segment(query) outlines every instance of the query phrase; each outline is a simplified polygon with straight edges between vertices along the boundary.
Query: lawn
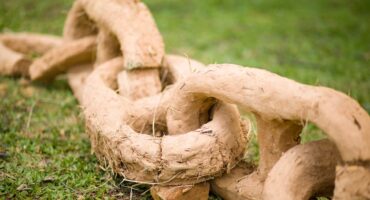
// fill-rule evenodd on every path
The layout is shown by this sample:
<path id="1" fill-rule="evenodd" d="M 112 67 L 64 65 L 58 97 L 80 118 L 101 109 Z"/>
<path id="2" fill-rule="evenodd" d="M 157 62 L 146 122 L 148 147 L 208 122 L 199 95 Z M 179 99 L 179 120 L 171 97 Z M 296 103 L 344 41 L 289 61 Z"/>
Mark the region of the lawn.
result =
<path id="1" fill-rule="evenodd" d="M 327 86 L 337 89 L 355 98 L 370 113 L 370 1 L 358 0 L 347 1 L 335 0 L 315 0 L 299 2 L 291 0 L 284 1 L 274 0 L 253 0 L 249 1 L 239 0 L 178 1 L 168 0 L 145 0 L 155 18 L 165 40 L 167 52 L 185 55 L 206 63 L 233 63 L 246 66 L 263 68 L 304 83 Z M 48 85 L 37 85 L 24 79 L 4 77 L 0 78 L 0 199 L 81 199 L 85 198 L 110 199 L 129 199 L 132 190 L 133 199 L 150 199 L 146 186 L 125 183 L 98 164 L 96 158 L 91 154 L 89 140 L 84 132 L 83 119 L 80 109 L 69 88 L 64 76 L 60 76 L 57 80 Z M 73 1 L 69 0 L 41 1 L 27 0 L 3 1 L 0 5 L 0 31 L 28 31 L 61 35 L 65 16 Z M 303 142 L 322 138 L 323 134 L 311 124 L 304 129 Z M 254 146 L 252 156 L 255 161 L 258 156 Z"/>

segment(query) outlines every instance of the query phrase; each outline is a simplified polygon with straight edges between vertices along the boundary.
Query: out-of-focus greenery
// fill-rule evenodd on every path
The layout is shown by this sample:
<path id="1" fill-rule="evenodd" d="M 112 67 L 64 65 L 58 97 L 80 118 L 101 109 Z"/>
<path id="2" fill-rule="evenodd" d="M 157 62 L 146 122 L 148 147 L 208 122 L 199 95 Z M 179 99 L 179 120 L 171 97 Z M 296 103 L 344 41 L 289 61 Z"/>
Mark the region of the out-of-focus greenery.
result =
<path id="1" fill-rule="evenodd" d="M 233 63 L 246 66 L 263 68 L 304 83 L 327 86 L 337 89 L 357 99 L 363 107 L 370 111 L 370 2 L 363 0 L 320 0 L 302 1 L 284 0 L 211 0 L 203 1 L 145 0 L 151 10 L 166 43 L 167 52 L 185 55 L 206 63 Z M 40 198 L 63 199 L 93 198 L 102 199 L 128 199 L 132 187 L 135 192 L 134 199 L 149 198 L 147 188 L 126 183 L 120 184 L 120 179 L 100 169 L 97 160 L 90 153 L 90 145 L 84 129 L 80 110 L 63 76 L 47 86 L 31 84 L 26 81 L 14 78 L 0 77 L 0 153 L 5 154 L 0 157 L 0 198 L 31 199 Z M 41 1 L 27 0 L 14 0 L 0 2 L 0 31 L 21 31 L 47 33 L 61 35 L 65 17 L 73 1 L 69 0 Z M 304 142 L 322 138 L 324 134 L 312 125 L 308 125 L 304 130 L 303 137 Z M 251 159 L 255 161 L 259 157 L 255 143 L 251 147 Z"/>

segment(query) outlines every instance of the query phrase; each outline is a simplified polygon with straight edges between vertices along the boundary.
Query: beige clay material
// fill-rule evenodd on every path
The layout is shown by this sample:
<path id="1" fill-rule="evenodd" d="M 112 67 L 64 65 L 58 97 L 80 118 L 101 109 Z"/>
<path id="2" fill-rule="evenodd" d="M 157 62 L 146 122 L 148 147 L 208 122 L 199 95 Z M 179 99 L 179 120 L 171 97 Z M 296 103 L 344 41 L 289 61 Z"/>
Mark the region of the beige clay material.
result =
<path id="1" fill-rule="evenodd" d="M 333 143 L 327 140 L 321 140 L 295 146 L 289 150 L 282 156 L 269 173 L 264 185 L 262 199 L 267 200 L 305 200 L 314 197 L 323 197 L 321 196 L 331 197 L 333 194 L 335 175 L 335 167 L 340 161 L 340 155 Z"/>
<path id="2" fill-rule="evenodd" d="M 77 39 L 88 35 L 92 35 L 96 34 L 97 26 L 109 33 L 115 36 L 118 40 L 123 57 L 123 62 L 126 69 L 153 67 L 160 67 L 164 56 L 164 45 L 163 40 L 157 28 L 154 20 L 145 4 L 138 1 L 122 1 L 102 0 L 98 1 L 92 0 L 77 0 L 74 4 L 68 16 L 64 31 L 64 37 L 68 40 Z"/>
<path id="3" fill-rule="evenodd" d="M 0 75 L 13 76 L 21 75 L 26 76 L 28 75 L 28 69 L 32 61 L 22 54 L 19 53 L 12 50 L 5 46 L 0 42 Z"/>
<path id="4" fill-rule="evenodd" d="M 118 77 L 119 93 L 122 95 L 127 97 L 132 100 L 136 100 L 141 98 L 155 95 L 162 91 L 162 87 L 176 82 L 183 79 L 188 76 L 195 71 L 199 69 L 204 68 L 205 65 L 199 62 L 182 56 L 176 55 L 166 55 L 162 64 L 161 70 L 155 69 L 137 69 L 126 71 L 126 70 L 119 73 Z M 161 100 L 165 99 L 162 94 L 158 95 Z"/>
<path id="5" fill-rule="evenodd" d="M 262 118 L 258 115 L 256 115 L 257 122 L 259 151 L 259 164 L 257 168 L 251 173 L 243 177 L 239 177 L 237 182 L 235 186 L 228 186 L 238 188 L 237 193 L 234 193 L 234 196 L 240 196 L 237 198 L 256 199 L 260 199 L 261 197 L 264 186 L 264 182 L 268 174 L 271 169 L 285 152 L 296 145 L 298 145 L 300 141 L 299 139 L 299 135 L 301 131 L 301 125 L 294 123 L 290 121 L 282 120 L 267 120 Z"/>
<path id="6" fill-rule="evenodd" d="M 253 174 L 256 170 L 245 164 L 237 166 L 236 168 L 232 169 L 230 173 L 223 176 L 212 181 L 212 190 L 226 200 L 252 199 L 277 200 L 283 199 L 306 200 L 316 196 L 332 196 L 334 187 L 335 171 L 336 164 L 341 160 L 338 152 L 334 145 L 329 141 L 325 139 L 320 141 L 311 142 L 306 144 L 301 144 L 291 148 L 285 153 L 281 157 L 269 173 L 265 182 L 249 182 L 249 185 L 242 181 Z M 253 189 L 258 189 L 263 188 L 262 194 L 253 194 Z"/>
<path id="7" fill-rule="evenodd" d="M 28 33 L 24 32 L 26 33 L 4 33 L 0 35 L 0 41 L 1 43 L 14 51 L 24 54 L 31 54 L 33 53 L 41 55 L 45 53 L 51 49 L 62 44 L 62 42 L 63 42 L 61 38 L 56 36 L 43 34 Z"/>
<path id="8" fill-rule="evenodd" d="M 96 37 L 87 37 L 78 40 L 65 43 L 49 51 L 39 58 L 34 61 L 30 67 L 29 71 L 31 79 L 37 81 L 45 81 L 52 80 L 56 76 L 61 73 L 67 71 L 71 67 L 80 64 L 91 63 L 95 59 L 96 47 Z"/>
<path id="9" fill-rule="evenodd" d="M 192 75 L 175 85 L 184 91 L 170 103 L 172 108 L 168 113 L 166 121 L 170 121 L 168 128 L 169 133 L 184 132 L 199 124 L 196 119 L 202 99 L 213 97 L 219 100 L 239 105 L 243 109 L 253 112 L 257 117 L 259 137 L 261 155 L 260 166 L 255 172 L 240 179 L 239 183 L 245 186 L 242 193 L 252 199 L 261 197 L 264 181 L 267 174 L 284 151 L 299 143 L 299 135 L 301 127 L 305 122 L 309 121 L 314 123 L 325 132 L 338 148 L 345 162 L 350 162 L 354 160 L 368 160 L 370 155 L 369 142 L 370 120 L 368 114 L 355 101 L 343 94 L 327 88 L 304 85 L 260 69 L 244 68 L 234 65 L 213 65 Z M 183 99 L 192 99 L 191 104 Z M 289 101 L 289 109 L 284 105 Z"/>
<path id="10" fill-rule="evenodd" d="M 162 75 L 163 73 L 162 82 L 164 82 L 170 84 L 172 84 L 181 80 L 185 78 L 191 74 L 205 67 L 205 65 L 204 64 L 190 58 L 178 55 L 168 54 L 164 56 L 162 71 L 163 69 Z"/>
<path id="11" fill-rule="evenodd" d="M 90 136 L 93 148 L 98 157 L 110 164 L 114 171 L 121 174 L 130 179 L 152 183 L 169 185 L 198 183 L 216 176 L 229 169 L 239 161 L 244 151 L 244 147 L 239 144 L 241 138 L 245 140 L 245 132 L 242 127 L 237 109 L 233 106 L 221 103 L 214 106 L 212 120 L 201 127 L 184 134 L 171 136 L 155 137 L 149 135 L 136 133 L 126 122 L 130 122 L 137 112 L 128 99 L 120 96 L 114 92 L 114 84 L 111 80 L 122 70 L 119 59 L 113 59 L 99 67 L 88 77 L 83 98 L 90 100 L 83 103 L 86 120 L 87 130 Z"/>
<path id="12" fill-rule="evenodd" d="M 119 56 L 122 56 L 120 49 L 120 45 L 116 37 L 107 30 L 103 28 L 100 28 L 99 31 L 97 38 L 97 56 L 95 64 L 97 66 L 109 60 Z"/>
<path id="13" fill-rule="evenodd" d="M 239 183 L 243 178 L 251 174 L 255 171 L 254 167 L 244 162 L 240 162 L 237 166 L 230 170 L 230 172 L 226 173 L 222 176 L 211 181 L 211 190 L 215 193 L 221 197 L 226 200 L 237 200 L 254 199 L 258 199 L 257 195 L 253 195 L 249 193 L 245 195 L 242 194 L 248 187 L 253 188 L 248 190 L 251 190 L 262 187 L 260 182 L 256 182 L 251 185 L 245 185 Z"/>
<path id="14" fill-rule="evenodd" d="M 64 42 L 57 37 L 25 34 L 4 34 L 0 36 L 0 73 L 6 75 L 30 75 L 33 80 L 50 80 L 60 73 L 68 71 L 68 80 L 75 95 L 83 106 L 86 120 L 86 129 L 91 139 L 92 147 L 98 158 L 127 179 L 149 184 L 172 185 L 196 184 L 230 172 L 214 182 L 213 188 L 226 198 L 271 199 L 272 191 L 281 193 L 274 196 L 283 199 L 304 199 L 317 193 L 331 191 L 333 182 L 335 159 L 326 159 L 334 147 L 329 144 L 322 148 L 316 143 L 299 145 L 299 134 L 305 122 L 312 122 L 322 129 L 337 148 L 343 160 L 336 168 L 334 199 L 369 199 L 370 174 L 369 170 L 370 152 L 370 117 L 353 99 L 332 89 L 301 84 L 260 69 L 245 68 L 235 65 L 212 65 L 204 70 L 201 63 L 182 57 L 165 55 L 163 40 L 147 7 L 138 0 L 76 0 L 68 15 L 64 30 Z M 240 161 L 245 148 L 247 125 L 242 120 L 235 104 L 256 115 L 260 150 L 260 159 L 258 168 L 233 168 Z M 44 54 L 33 63 L 22 54 Z M 314 150 L 305 148 L 311 145 L 318 145 Z M 315 160 L 325 159 L 316 166 Z M 282 178 L 293 180 L 283 183 Z M 90 75 L 93 64 L 96 68 Z M 172 191 L 175 187 L 167 187 Z"/>
<path id="15" fill-rule="evenodd" d="M 74 2 L 68 13 L 64 24 L 63 33 L 63 37 L 66 42 L 68 42 L 86 37 L 95 36 L 97 36 L 99 31 L 98 28 L 97 24 L 88 16 L 83 7 L 79 1 L 74 1 Z"/>
<path id="16" fill-rule="evenodd" d="M 260 163 L 258 168 L 252 173 L 239 179 L 240 185 L 244 185 L 243 196 L 252 198 L 261 196 L 264 181 L 269 171 L 284 152 L 295 145 L 299 144 L 299 136 L 302 126 L 294 122 L 283 120 L 267 120 L 257 115 L 258 135 L 258 139 L 260 146 Z M 198 119 L 202 112 L 202 108 L 208 105 L 205 103 L 211 98 L 218 98 L 209 91 L 194 92 L 185 88 L 188 83 L 188 78 L 179 83 L 175 85 L 185 92 L 177 94 L 178 99 L 170 103 L 171 110 L 170 108 L 167 115 L 168 128 L 169 134 L 180 134 L 189 131 L 202 124 L 202 122 Z M 207 71 L 207 69 L 199 69 L 189 77 L 191 79 L 202 71 Z M 199 80 L 196 84 L 203 84 L 203 81 Z M 223 84 L 227 84 L 225 80 Z M 191 98 L 191 102 L 187 100 Z M 215 76 L 213 79 L 217 79 Z"/>
<path id="17" fill-rule="evenodd" d="M 235 103 L 245 110 L 250 111 L 260 116 L 265 120 L 282 120 L 292 121 L 302 125 L 305 122 L 312 122 L 322 129 L 336 145 L 344 161 L 348 162 L 362 160 L 370 160 L 370 122 L 370 118 L 366 111 L 353 99 L 342 93 L 328 88 L 301 84 L 289 79 L 281 77 L 265 70 L 250 68 L 229 64 L 222 65 L 212 65 L 203 70 L 193 74 L 176 85 L 189 96 L 196 94 L 207 96 L 211 96 L 229 103 Z M 183 104 L 184 98 L 174 98 L 173 104 L 176 108 Z M 186 112 L 185 106 L 182 108 L 184 115 L 190 115 L 195 113 Z M 179 129 L 174 123 L 173 130 Z M 179 115 L 179 112 L 174 112 L 173 115 Z M 286 105 L 289 100 L 289 110 Z M 171 126 L 169 130 L 171 133 Z"/>
<path id="18" fill-rule="evenodd" d="M 334 200 L 344 200 L 348 199 L 359 200 L 366 200 L 370 199 L 370 166 L 369 162 L 362 162 L 364 163 L 358 162 L 360 163 L 355 163 L 343 164 L 336 166 L 336 178 L 335 183 Z"/>
<path id="19" fill-rule="evenodd" d="M 161 92 L 162 88 L 159 70 L 155 68 L 149 68 L 147 69 L 135 69 L 127 71 L 125 70 L 119 73 L 117 79 L 118 77 L 118 81 L 119 91 L 120 95 L 124 96 L 131 100 L 137 100 L 146 97 L 155 95 Z"/>
<path id="20" fill-rule="evenodd" d="M 195 200 L 208 200 L 210 185 L 208 182 L 205 182 L 193 185 L 171 186 L 155 186 L 151 187 L 150 191 L 152 196 L 154 200 L 190 200 L 188 199 Z"/>
<path id="21" fill-rule="evenodd" d="M 174 90 L 171 84 L 175 82 L 183 79 L 192 74 L 195 70 L 200 69 L 205 66 L 199 62 L 182 56 L 176 55 L 166 55 L 165 58 L 166 61 L 161 68 L 161 84 L 165 87 L 162 92 L 156 95 L 142 98 L 135 101 L 135 105 L 138 110 L 139 115 L 139 119 L 129 122 L 135 131 L 139 132 L 153 135 L 153 121 L 156 127 L 154 135 L 163 135 L 163 132 L 167 132 L 166 123 L 165 117 L 168 109 L 169 102 L 172 101 Z M 208 114 L 205 110 L 201 112 L 200 120 L 203 124 L 209 121 Z M 117 77 L 118 88 L 124 87 L 120 79 L 123 72 L 120 72 Z M 208 108 L 217 102 L 208 100 L 205 102 L 208 107 L 203 106 L 202 109 Z M 137 87 L 146 88 L 144 87 L 153 88 L 146 85 L 146 84 L 142 84 Z M 159 76 L 156 74 L 155 78 Z M 122 92 L 119 93 L 122 95 Z"/>
<path id="22" fill-rule="evenodd" d="M 68 83 L 72 90 L 73 94 L 79 102 L 81 105 L 82 103 L 82 99 L 85 83 L 88 76 L 89 76 L 93 69 L 92 64 L 82 64 L 84 65 L 80 65 L 73 67 L 72 67 L 67 71 L 67 75 Z"/>

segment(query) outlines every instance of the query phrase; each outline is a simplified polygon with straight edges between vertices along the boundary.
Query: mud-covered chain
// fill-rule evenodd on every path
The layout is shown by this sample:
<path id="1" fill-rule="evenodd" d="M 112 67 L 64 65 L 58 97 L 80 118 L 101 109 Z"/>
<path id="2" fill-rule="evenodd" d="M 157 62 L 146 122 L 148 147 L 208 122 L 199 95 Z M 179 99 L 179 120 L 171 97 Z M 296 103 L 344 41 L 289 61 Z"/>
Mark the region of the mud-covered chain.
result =
<path id="1" fill-rule="evenodd" d="M 307 199 L 315 195 L 332 196 L 334 187 L 334 199 L 370 199 L 370 170 L 368 164 L 370 160 L 370 116 L 356 101 L 344 94 L 329 88 L 304 85 L 264 70 L 225 64 L 205 66 L 200 62 L 181 56 L 165 54 L 163 39 L 148 8 L 142 2 L 131 0 L 76 0 L 66 19 L 63 37 L 26 33 L 5 33 L 0 36 L 0 75 L 24 75 L 35 81 L 51 81 L 59 74 L 66 73 L 70 87 L 83 108 L 86 122 L 86 130 L 89 135 L 93 150 L 100 161 L 109 165 L 115 173 L 122 175 L 126 180 L 154 185 L 187 185 L 210 181 L 213 191 L 226 199 Z M 254 167 L 242 161 L 251 127 L 249 120 L 242 120 L 238 109 L 253 113 L 257 121 L 258 139 L 260 158 L 258 167 Z M 300 145 L 299 136 L 303 127 L 308 122 L 312 122 L 327 134 L 329 139 Z M 41 55 L 33 60 L 29 57 L 33 54 Z"/>

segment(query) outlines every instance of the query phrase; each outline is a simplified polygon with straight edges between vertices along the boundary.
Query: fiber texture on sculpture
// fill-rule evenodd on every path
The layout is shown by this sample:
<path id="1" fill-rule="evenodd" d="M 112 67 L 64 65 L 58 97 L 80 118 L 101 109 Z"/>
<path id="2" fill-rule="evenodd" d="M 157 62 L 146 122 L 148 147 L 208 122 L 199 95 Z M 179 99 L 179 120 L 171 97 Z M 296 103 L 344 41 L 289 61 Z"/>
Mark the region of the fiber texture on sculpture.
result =
<path id="1" fill-rule="evenodd" d="M 207 66 L 195 60 L 183 56 L 166 54 L 162 37 L 149 10 L 142 2 L 135 0 L 76 0 L 67 16 L 64 29 L 63 38 L 47 35 L 28 33 L 5 33 L 0 35 L 0 75 L 27 77 L 34 81 L 51 81 L 60 74 L 66 73 L 68 82 L 76 98 L 82 107 L 88 134 L 92 145 L 92 149 L 100 161 L 129 181 L 155 185 L 150 191 L 154 198 L 165 198 L 184 199 L 194 195 L 199 199 L 206 198 L 210 189 L 225 199 L 307 199 L 317 196 L 332 196 L 336 199 L 370 199 L 370 116 L 355 100 L 344 94 L 329 88 L 302 84 L 264 70 L 229 64 L 216 64 Z M 242 119 L 238 109 L 249 112 L 255 117 L 257 125 L 257 136 L 260 157 L 257 167 L 243 160 L 252 126 L 250 121 Z M 328 139 L 300 145 L 300 133 L 307 122 L 313 123 L 327 135 Z"/>

